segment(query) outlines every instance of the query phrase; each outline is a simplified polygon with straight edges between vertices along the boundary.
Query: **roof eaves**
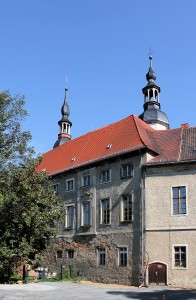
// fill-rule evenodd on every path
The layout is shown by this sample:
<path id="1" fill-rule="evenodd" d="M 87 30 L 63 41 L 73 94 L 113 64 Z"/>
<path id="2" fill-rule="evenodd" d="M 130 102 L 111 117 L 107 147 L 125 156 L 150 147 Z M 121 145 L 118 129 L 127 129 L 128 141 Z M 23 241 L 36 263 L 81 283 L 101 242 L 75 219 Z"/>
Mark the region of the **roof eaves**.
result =
<path id="1" fill-rule="evenodd" d="M 62 169 L 57 171 L 58 172 L 49 173 L 50 176 L 52 176 L 60 174 L 70 170 L 73 170 L 78 168 L 81 167 L 94 163 L 107 159 L 112 158 L 116 156 L 125 154 L 129 152 L 133 152 L 139 150 L 145 149 L 148 147 L 144 146 L 141 146 L 143 147 L 136 147 L 129 149 L 131 148 L 121 150 L 113 153 L 109 155 L 102 156 L 98 158 L 93 159 L 80 164 L 76 164 L 72 167 Z M 149 149 L 153 151 L 155 150 Z"/>
<path id="2" fill-rule="evenodd" d="M 157 166 L 162 165 L 177 164 L 192 163 L 196 163 L 196 160 L 185 160 L 181 161 L 174 159 L 176 160 L 169 159 L 165 160 L 165 159 L 161 160 L 154 162 L 149 163 L 151 162 L 149 162 L 144 164 L 145 167 Z"/>

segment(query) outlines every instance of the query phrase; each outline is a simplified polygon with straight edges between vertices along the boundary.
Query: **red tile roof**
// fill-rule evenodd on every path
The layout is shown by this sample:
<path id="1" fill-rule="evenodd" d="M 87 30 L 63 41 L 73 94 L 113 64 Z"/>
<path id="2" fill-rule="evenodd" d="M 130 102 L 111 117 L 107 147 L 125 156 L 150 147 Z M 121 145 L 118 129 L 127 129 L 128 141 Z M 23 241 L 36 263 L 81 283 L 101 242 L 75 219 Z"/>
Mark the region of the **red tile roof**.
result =
<path id="1" fill-rule="evenodd" d="M 180 154 L 179 161 L 196 161 L 196 127 L 192 127 L 190 128 L 184 128 L 182 134 L 181 145 L 181 149 Z"/>
<path id="2" fill-rule="evenodd" d="M 41 164 L 38 166 L 37 171 L 45 170 L 49 175 L 53 175 L 98 161 L 143 148 L 147 148 L 153 151 L 156 155 L 147 165 L 163 163 L 176 162 L 188 158 L 191 152 L 193 154 L 192 158 L 196 159 L 196 151 L 192 151 L 192 148 L 196 148 L 195 139 L 191 136 L 196 134 L 196 127 L 192 132 L 190 127 L 185 129 L 181 128 L 168 130 L 156 130 L 152 128 L 136 116 L 135 115 L 131 115 L 117 122 L 96 130 L 90 132 L 57 147 L 43 154 Z M 188 152 L 189 154 L 186 153 L 186 144 L 190 145 Z M 182 134 L 185 130 L 187 133 Z"/>
<path id="3" fill-rule="evenodd" d="M 45 170 L 47 173 L 52 175 L 58 173 L 97 161 L 124 153 L 147 147 L 155 150 L 153 145 L 149 137 L 149 133 L 155 131 L 153 129 L 137 117 L 134 115 L 133 115 L 97 130 L 92 131 L 53 149 L 43 154 L 41 163 L 37 169 L 37 171 Z"/>

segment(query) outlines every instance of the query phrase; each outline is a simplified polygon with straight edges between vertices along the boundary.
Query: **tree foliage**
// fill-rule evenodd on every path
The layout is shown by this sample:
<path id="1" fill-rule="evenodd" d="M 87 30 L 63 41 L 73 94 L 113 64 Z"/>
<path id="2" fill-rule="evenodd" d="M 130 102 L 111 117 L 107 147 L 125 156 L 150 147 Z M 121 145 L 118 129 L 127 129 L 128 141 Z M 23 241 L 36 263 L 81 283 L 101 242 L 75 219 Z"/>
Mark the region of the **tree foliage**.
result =
<path id="1" fill-rule="evenodd" d="M 0 94 L 0 276 L 6 275 L 10 275 L 13 271 L 14 266 L 18 260 L 31 258 L 35 253 L 39 253 L 45 249 L 51 237 L 55 235 L 56 231 L 55 223 L 59 220 L 61 213 L 60 199 L 55 194 L 51 186 L 51 182 L 45 172 L 37 173 L 35 169 L 40 160 L 32 157 L 34 153 L 32 148 L 28 146 L 31 139 L 30 133 L 21 131 L 21 123 L 27 115 L 24 105 L 25 104 L 24 97 L 19 96 L 11 97 L 10 93 L 7 91 Z"/>

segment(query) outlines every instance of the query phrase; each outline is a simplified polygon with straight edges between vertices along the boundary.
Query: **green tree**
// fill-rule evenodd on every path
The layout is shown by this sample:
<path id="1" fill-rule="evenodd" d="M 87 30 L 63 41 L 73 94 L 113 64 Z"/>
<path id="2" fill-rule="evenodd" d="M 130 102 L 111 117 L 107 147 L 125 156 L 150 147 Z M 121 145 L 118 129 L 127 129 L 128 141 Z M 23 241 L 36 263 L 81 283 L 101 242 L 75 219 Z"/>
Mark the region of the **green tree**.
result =
<path id="1" fill-rule="evenodd" d="M 30 132 L 21 131 L 21 123 L 28 114 L 24 108 L 25 102 L 24 97 L 18 96 L 12 97 L 8 91 L 0 93 L 0 277 L 8 276 L 12 274 L 17 261 L 33 257 L 36 253 L 40 253 L 46 249 L 51 237 L 55 235 L 56 231 L 56 223 L 59 219 L 61 215 L 61 204 L 60 200 L 55 194 L 51 186 L 52 184 L 45 172 L 35 173 L 36 166 L 40 163 L 40 158 L 33 158 L 34 153 L 33 149 L 28 145 L 31 140 Z"/>

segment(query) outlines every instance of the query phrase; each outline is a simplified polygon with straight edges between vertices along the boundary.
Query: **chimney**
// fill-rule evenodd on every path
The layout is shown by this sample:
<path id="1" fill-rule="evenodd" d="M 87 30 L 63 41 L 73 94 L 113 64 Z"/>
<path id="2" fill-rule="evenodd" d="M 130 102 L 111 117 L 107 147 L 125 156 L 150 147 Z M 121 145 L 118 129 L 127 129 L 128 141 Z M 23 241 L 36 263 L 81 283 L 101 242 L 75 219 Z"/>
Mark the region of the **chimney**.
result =
<path id="1" fill-rule="evenodd" d="M 181 124 L 181 128 L 189 128 L 189 124 L 187 123 L 183 123 L 185 124 Z"/>

